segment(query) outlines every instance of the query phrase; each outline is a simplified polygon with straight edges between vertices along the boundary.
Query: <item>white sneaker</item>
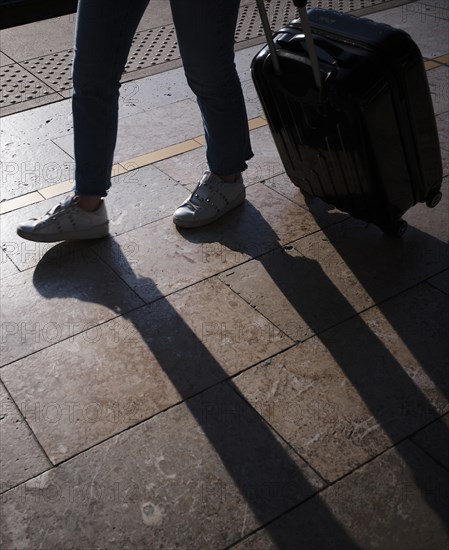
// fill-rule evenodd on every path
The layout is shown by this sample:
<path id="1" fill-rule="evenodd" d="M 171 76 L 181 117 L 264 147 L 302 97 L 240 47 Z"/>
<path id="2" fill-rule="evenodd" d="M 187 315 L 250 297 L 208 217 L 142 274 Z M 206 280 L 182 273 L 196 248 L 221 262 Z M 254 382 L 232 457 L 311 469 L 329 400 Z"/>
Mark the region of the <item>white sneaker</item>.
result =
<path id="1" fill-rule="evenodd" d="M 181 205 L 177 209 L 173 215 L 173 221 L 177 226 L 189 228 L 203 226 L 216 220 L 232 209 L 241 204 L 245 199 L 245 189 L 241 173 L 234 183 L 228 183 L 224 181 L 218 176 L 207 170 L 188 199 Z"/>
<path id="2" fill-rule="evenodd" d="M 28 240 L 42 242 L 55 242 L 67 240 L 94 239 L 107 236 L 109 232 L 109 224 L 105 205 L 103 200 L 98 209 L 92 212 L 88 212 L 80 208 L 75 195 L 70 195 L 40 218 L 34 218 L 19 224 L 17 228 L 17 234 L 21 237 Z"/>

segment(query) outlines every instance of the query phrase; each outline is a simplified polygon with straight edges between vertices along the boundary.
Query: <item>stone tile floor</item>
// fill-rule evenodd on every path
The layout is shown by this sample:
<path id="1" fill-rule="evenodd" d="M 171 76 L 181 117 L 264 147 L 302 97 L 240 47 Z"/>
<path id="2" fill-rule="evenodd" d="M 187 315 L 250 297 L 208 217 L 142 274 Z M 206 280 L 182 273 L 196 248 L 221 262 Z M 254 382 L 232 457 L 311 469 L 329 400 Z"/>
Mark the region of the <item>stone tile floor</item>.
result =
<path id="1" fill-rule="evenodd" d="M 449 169 L 447 71 L 447 9 L 428 0 L 375 14 L 372 18 L 406 26 L 430 57 L 439 59 L 428 73 L 440 134 L 444 163 L 443 200 L 434 211 L 418 204 L 406 216 L 410 229 L 400 241 L 387 240 L 379 231 L 317 201 L 308 204 L 285 175 L 266 125 L 251 131 L 255 154 L 247 173 L 247 202 L 224 219 L 204 229 L 177 231 L 170 216 L 205 166 L 203 146 L 116 176 L 108 202 L 112 237 L 95 243 L 38 244 L 22 241 L 14 234 L 17 220 L 45 212 L 57 199 L 48 199 L 1 214 L 1 416 L 1 549 L 127 549 L 180 548 L 317 549 L 448 549 L 449 446 L 448 321 L 449 314 L 448 197 Z M 70 101 L 64 100 L 1 119 L 5 166 L 2 176 L 3 198 L 20 197 L 66 180 L 72 158 Z M 198 136 L 201 123 L 179 69 L 136 81 L 134 104 L 122 102 L 117 162 Z M 262 113 L 248 78 L 248 62 L 258 48 L 240 50 L 236 56 L 252 118 Z M 177 113 L 185 113 L 181 129 L 176 123 Z"/>

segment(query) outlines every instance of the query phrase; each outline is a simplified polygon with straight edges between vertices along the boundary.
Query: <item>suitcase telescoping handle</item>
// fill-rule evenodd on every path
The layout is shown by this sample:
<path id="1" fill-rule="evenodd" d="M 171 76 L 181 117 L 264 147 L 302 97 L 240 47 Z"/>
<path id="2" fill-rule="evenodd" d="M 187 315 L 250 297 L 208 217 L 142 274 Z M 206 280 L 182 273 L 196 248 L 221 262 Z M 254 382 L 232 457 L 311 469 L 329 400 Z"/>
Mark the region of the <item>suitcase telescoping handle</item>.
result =
<path id="1" fill-rule="evenodd" d="M 298 8 L 308 50 L 315 82 L 317 89 L 321 91 L 321 78 L 318 58 L 313 40 L 312 32 L 309 21 L 306 8 L 307 0 L 293 0 L 294 5 Z M 278 54 L 275 47 L 269 21 L 268 19 L 263 0 L 256 0 L 268 46 L 272 57 L 273 66 L 276 74 L 281 74 L 281 71 Z"/>

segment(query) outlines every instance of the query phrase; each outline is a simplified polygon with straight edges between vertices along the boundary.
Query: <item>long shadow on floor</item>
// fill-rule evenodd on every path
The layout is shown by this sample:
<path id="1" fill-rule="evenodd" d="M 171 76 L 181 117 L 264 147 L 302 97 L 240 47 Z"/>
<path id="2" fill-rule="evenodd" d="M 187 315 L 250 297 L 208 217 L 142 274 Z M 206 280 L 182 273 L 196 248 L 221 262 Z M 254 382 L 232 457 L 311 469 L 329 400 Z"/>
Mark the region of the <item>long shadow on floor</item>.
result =
<path id="1" fill-rule="evenodd" d="M 186 405 L 217 454 L 241 494 L 260 524 L 265 524 L 316 493 L 318 478 L 313 482 L 304 475 L 295 462 L 298 458 L 293 451 L 288 452 L 262 418 L 240 397 L 237 389 L 230 380 L 192 398 L 190 397 L 229 377 L 227 373 L 161 293 L 159 300 L 123 316 L 131 321 Z M 278 548 L 322 548 L 339 550 L 359 548 L 335 519 L 326 505 L 318 500 L 313 515 L 300 524 L 286 546 L 285 535 L 267 525 L 267 529 Z M 43 261 L 36 268 L 33 282 L 37 290 L 47 299 L 66 298 L 65 289 L 52 273 L 52 261 Z M 104 245 L 113 248 L 115 261 L 131 270 L 127 260 L 116 242 L 110 238 Z M 138 284 L 152 285 L 157 293 L 156 284 L 150 279 L 139 278 Z M 238 541 L 245 533 L 240 533 L 232 539 L 227 534 L 227 544 Z M 79 298 L 86 301 L 96 302 L 96 295 L 85 295 Z M 144 542 L 150 546 L 158 541 L 151 540 L 154 531 L 148 531 L 149 540 Z M 185 521 L 191 523 L 192 517 L 176 518 L 177 523 Z M 124 533 L 127 542 L 133 542 L 133 533 Z M 181 530 L 191 533 L 191 525 Z M 180 453 L 182 453 L 182 434 L 180 434 Z M 188 356 L 181 352 L 189 349 Z M 196 521 L 201 523 L 201 516 Z"/>
<path id="2" fill-rule="evenodd" d="M 299 315 L 319 338 L 362 399 L 375 420 L 393 444 L 407 437 L 441 415 L 413 379 L 332 282 L 315 259 L 290 255 L 287 250 L 281 249 L 273 253 L 261 255 L 257 259 Z M 440 241 L 411 228 L 408 234 L 412 241 L 406 252 L 408 260 L 394 263 L 394 258 L 401 254 L 401 243 L 389 241 L 381 235 L 370 241 L 361 232 L 357 235 L 349 232 L 335 246 L 349 268 L 376 301 L 392 297 L 404 288 L 403 269 L 421 263 L 429 246 L 433 254 L 447 255 L 447 247 Z M 422 333 L 422 339 L 415 341 L 416 335 L 408 323 L 408 315 L 414 315 L 414 310 L 401 315 L 387 303 L 380 309 L 389 313 L 395 330 L 410 347 L 423 368 L 444 396 L 448 391 L 448 381 L 446 369 L 447 348 L 444 337 L 441 347 L 432 353 L 426 353 L 426 335 Z M 417 471 L 405 452 L 402 458 L 411 468 L 417 484 L 428 504 L 446 522 L 446 511 L 443 503 L 428 486 L 428 475 L 426 471 Z M 195 242 L 213 242 L 217 240 L 225 247 L 233 248 L 233 240 L 225 232 L 204 230 L 183 231 L 184 237 Z M 260 213 L 253 211 L 251 215 L 260 235 L 268 242 L 276 239 L 271 228 Z M 323 225 L 324 234 L 332 235 L 341 225 L 352 224 L 353 219 L 331 226 L 328 220 Z M 254 243 L 240 244 L 238 252 L 251 254 Z M 336 310 L 340 321 L 352 319 L 331 330 L 324 330 L 334 325 Z M 370 449 L 369 432 L 360 445 Z M 385 254 L 390 265 L 383 260 L 383 271 L 376 269 Z M 439 317 L 439 328 L 444 335 L 441 325 L 445 320 Z M 245 209 L 256 210 L 247 202 Z M 387 287 L 393 283 L 390 293 Z M 329 429 L 325 425 L 316 428 Z M 449 439 L 449 430 L 444 435 Z M 376 450 L 370 451 L 374 457 Z M 360 231 L 356 224 L 355 231 Z M 409 286 L 417 283 L 412 281 Z"/>
<path id="3" fill-rule="evenodd" d="M 404 312 L 395 308 L 386 300 L 399 291 L 412 286 L 449 267 L 449 244 L 411 226 L 401 239 L 385 238 L 375 226 L 367 227 L 361 222 L 353 220 L 334 228 L 324 225 L 317 216 L 317 222 L 339 256 L 357 278 L 417 360 L 445 397 L 449 400 L 449 380 L 446 363 L 449 352 L 446 338 L 441 343 L 441 349 L 435 350 L 428 347 L 426 335 L 434 331 L 437 325 L 448 326 L 448 309 L 445 305 L 447 301 L 446 295 L 437 290 L 429 293 L 430 301 L 422 300 L 420 304 L 420 321 L 416 320 L 415 326 L 416 332 L 404 322 Z M 306 198 L 312 213 L 315 208 L 313 203 L 322 201 Z M 415 314 L 412 303 L 406 303 L 411 309 L 410 313 Z M 428 217 L 438 214 L 429 209 Z"/>
<path id="4" fill-rule="evenodd" d="M 260 523 L 265 524 L 314 493 L 317 489 L 307 480 L 260 416 L 245 404 L 244 396 L 236 400 L 227 390 L 218 388 L 200 398 L 189 399 L 192 395 L 228 378 L 227 373 L 160 292 L 158 301 L 123 317 L 130 319 L 189 409 L 217 453 L 236 485 Z M 367 325 L 332 282 L 315 259 L 288 255 L 288 251 L 280 249 L 275 253 L 262 255 L 257 259 L 308 326 L 315 332 L 361 397 L 375 419 L 393 443 L 406 437 L 440 414 L 391 353 Z M 357 547 L 318 496 L 313 516 L 309 516 L 290 533 L 281 533 L 268 523 L 267 529 L 274 542 L 281 548 L 305 548 L 348 549 Z M 246 204 L 258 229 L 258 243 L 245 242 L 245 235 L 239 235 L 239 246 L 235 247 L 235 222 L 241 214 L 237 213 L 215 228 L 183 232 L 183 237 L 197 243 L 220 243 L 239 253 L 254 256 L 261 244 L 278 243 L 277 236 L 259 213 Z M 42 262 L 36 269 L 34 281 L 37 290 L 48 299 L 65 296 L 60 280 L 52 282 L 51 262 Z M 402 457 L 412 470 L 417 483 L 428 503 L 445 521 L 446 511 L 441 499 L 427 488 L 427 472 L 416 470 L 405 452 Z M 419 359 L 443 392 L 444 386 L 440 368 L 420 354 Z M 103 246 L 113 248 L 114 262 L 133 272 L 115 240 L 107 240 Z M 352 319 L 331 331 L 326 331 L 325 320 L 331 311 L 339 311 L 339 320 Z M 364 284 L 363 269 L 358 269 L 357 248 L 344 259 Z M 250 488 L 272 486 L 276 479 L 275 498 L 265 498 Z M 126 281 L 135 289 L 140 285 L 151 286 L 158 292 L 156 284 L 149 278 L 142 279 L 134 275 L 135 281 Z M 176 334 L 176 349 L 189 349 L 189 357 L 173 352 L 173 340 L 166 337 Z M 235 385 L 229 380 L 232 395 L 241 395 Z M 162 313 L 156 318 L 150 314 L 157 306 Z M 402 319 L 398 319 L 395 329 L 406 334 L 401 328 Z M 94 295 L 81 298 L 87 301 L 97 301 Z M 354 362 L 354 344 L 360 356 Z M 231 238 L 226 230 L 232 227 L 234 231 Z M 330 327 L 336 319 L 329 319 Z"/>

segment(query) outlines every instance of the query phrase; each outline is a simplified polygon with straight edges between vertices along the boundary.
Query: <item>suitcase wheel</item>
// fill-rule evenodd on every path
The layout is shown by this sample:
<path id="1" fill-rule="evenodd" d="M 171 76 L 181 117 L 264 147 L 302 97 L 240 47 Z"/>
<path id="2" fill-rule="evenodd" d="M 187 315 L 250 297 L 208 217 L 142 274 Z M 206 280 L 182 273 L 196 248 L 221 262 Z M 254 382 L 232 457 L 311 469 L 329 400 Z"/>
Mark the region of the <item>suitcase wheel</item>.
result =
<path id="1" fill-rule="evenodd" d="M 429 208 L 433 208 L 437 206 L 437 205 L 440 201 L 442 197 L 442 193 L 439 191 L 435 190 L 430 192 L 426 199 L 426 204 Z"/>
<path id="2" fill-rule="evenodd" d="M 383 228 L 383 231 L 386 236 L 394 238 L 401 238 L 407 230 L 408 226 L 407 222 L 404 220 L 399 220 L 397 223 L 393 224 L 387 228 Z"/>

